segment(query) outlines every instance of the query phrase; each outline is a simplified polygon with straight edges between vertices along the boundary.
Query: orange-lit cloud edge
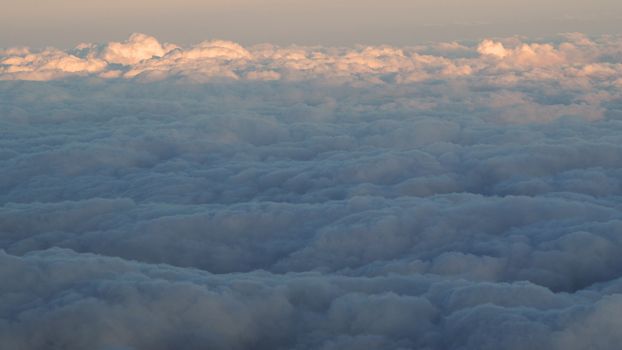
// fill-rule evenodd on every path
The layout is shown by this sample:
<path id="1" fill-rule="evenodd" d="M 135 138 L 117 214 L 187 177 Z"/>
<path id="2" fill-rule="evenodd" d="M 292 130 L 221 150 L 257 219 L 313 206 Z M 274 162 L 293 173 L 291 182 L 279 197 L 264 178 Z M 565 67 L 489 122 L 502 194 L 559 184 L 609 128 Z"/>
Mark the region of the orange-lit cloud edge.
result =
<path id="1" fill-rule="evenodd" d="M 611 57 L 620 57 L 622 50 L 622 38 L 611 36 L 591 38 L 578 33 L 566 34 L 550 42 L 524 42 L 516 38 L 492 40 L 488 39 L 471 46 L 455 42 L 413 47 L 365 46 L 350 48 L 300 47 L 282 47 L 266 44 L 246 48 L 234 42 L 218 40 L 207 41 L 185 48 L 169 43 L 162 43 L 152 36 L 135 33 L 125 42 L 110 42 L 106 44 L 81 44 L 70 50 L 64 51 L 53 48 L 34 50 L 26 48 L 11 48 L 0 51 L 0 80 L 28 80 L 43 81 L 65 78 L 69 76 L 94 76 L 106 79 L 119 78 L 147 81 L 156 81 L 174 77 L 185 81 L 204 82 L 216 79 L 251 80 L 286 80 L 290 81 L 318 79 L 336 82 L 353 82 L 373 84 L 395 83 L 399 84 L 438 79 L 457 79 L 475 75 L 482 78 L 491 77 L 499 84 L 511 84 L 517 80 L 560 80 L 571 85 L 609 84 L 622 87 L 622 61 L 612 61 Z"/>

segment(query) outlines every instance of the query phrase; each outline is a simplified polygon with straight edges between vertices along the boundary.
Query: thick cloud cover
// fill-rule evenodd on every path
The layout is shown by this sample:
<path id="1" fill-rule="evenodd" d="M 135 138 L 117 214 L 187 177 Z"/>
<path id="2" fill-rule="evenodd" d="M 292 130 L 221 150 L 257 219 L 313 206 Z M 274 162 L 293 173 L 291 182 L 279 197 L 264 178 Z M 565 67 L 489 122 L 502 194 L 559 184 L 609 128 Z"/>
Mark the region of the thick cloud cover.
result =
<path id="1" fill-rule="evenodd" d="M 511 38 L 469 43 L 444 43 L 412 48 L 376 47 L 345 48 L 256 46 L 248 49 L 227 41 L 208 41 L 186 49 L 138 33 L 125 42 L 81 45 L 70 51 L 13 48 L 0 51 L 0 302 L 0 343 L 8 349 L 612 349 L 622 342 L 622 235 L 622 39 L 615 37 L 588 38 L 576 33 L 539 43 Z"/>

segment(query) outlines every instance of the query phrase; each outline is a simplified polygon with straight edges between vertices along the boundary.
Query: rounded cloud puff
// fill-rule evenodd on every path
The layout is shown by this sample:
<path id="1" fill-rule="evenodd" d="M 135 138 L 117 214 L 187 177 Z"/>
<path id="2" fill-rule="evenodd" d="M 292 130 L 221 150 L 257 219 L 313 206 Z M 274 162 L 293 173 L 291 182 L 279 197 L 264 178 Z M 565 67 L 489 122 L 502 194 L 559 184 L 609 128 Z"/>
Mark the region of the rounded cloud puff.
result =
<path id="1" fill-rule="evenodd" d="M 121 42 L 109 42 L 101 52 L 101 58 L 110 63 L 128 65 L 132 65 L 151 58 L 164 56 L 168 52 L 177 47 L 169 44 L 162 46 L 156 38 L 144 34 L 136 33 L 131 35 L 127 41 Z"/>
<path id="2" fill-rule="evenodd" d="M 233 42 L 218 40 L 213 41 L 206 41 L 194 46 L 189 50 L 179 51 L 178 55 L 174 55 L 175 58 L 180 57 L 191 60 L 196 59 L 219 59 L 230 60 L 249 59 L 253 56 L 248 51 L 241 46 Z"/>
<path id="3" fill-rule="evenodd" d="M 505 48 L 502 43 L 493 41 L 488 39 L 481 42 L 477 48 L 478 52 L 483 55 L 488 55 L 500 58 L 506 57 L 509 53 Z"/>

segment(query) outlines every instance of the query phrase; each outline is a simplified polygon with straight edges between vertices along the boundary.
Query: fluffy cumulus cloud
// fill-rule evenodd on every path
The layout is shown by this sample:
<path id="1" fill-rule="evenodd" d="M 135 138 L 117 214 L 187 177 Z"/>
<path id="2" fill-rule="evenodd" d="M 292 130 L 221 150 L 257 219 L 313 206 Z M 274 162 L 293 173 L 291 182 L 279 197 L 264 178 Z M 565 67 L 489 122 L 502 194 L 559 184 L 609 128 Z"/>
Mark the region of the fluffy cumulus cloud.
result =
<path id="1" fill-rule="evenodd" d="M 206 41 L 190 47 L 180 47 L 174 44 L 159 42 L 156 38 L 135 32 L 127 41 L 102 44 L 81 44 L 71 50 L 13 48 L 0 51 L 0 80 L 49 80 L 78 75 L 98 76 L 104 78 L 142 79 L 150 81 L 174 78 L 185 81 L 204 82 L 223 79 L 274 80 L 295 81 L 316 79 L 379 84 L 434 80 L 458 80 L 473 76 L 483 77 L 493 75 L 495 81 L 510 83 L 524 77 L 560 80 L 575 85 L 580 78 L 588 76 L 600 83 L 615 81 L 619 84 L 622 42 L 619 37 L 606 36 L 591 38 L 575 33 L 564 35 L 550 42 L 531 42 L 513 38 L 496 40 L 487 39 L 477 43 L 446 43 L 417 47 L 363 46 L 352 48 L 299 47 L 281 47 L 265 44 L 245 48 L 233 42 L 220 40 Z"/>
<path id="2" fill-rule="evenodd" d="M 107 62 L 113 64 L 132 65 L 151 58 L 163 56 L 168 52 L 177 47 L 170 44 L 161 45 L 156 38 L 142 34 L 135 33 L 125 42 L 111 42 L 104 47 L 101 53 L 101 57 Z M 83 48 L 89 49 L 88 45 Z"/>
<path id="3" fill-rule="evenodd" d="M 571 34 L 541 42 L 513 38 L 399 48 L 386 46 L 349 48 L 248 46 L 213 39 L 185 49 L 138 33 L 124 42 L 82 44 L 71 50 L 12 48 L 0 50 L 0 289 L 0 344 L 8 349 L 522 349 L 615 349 L 622 341 L 622 235 L 622 39 Z"/>

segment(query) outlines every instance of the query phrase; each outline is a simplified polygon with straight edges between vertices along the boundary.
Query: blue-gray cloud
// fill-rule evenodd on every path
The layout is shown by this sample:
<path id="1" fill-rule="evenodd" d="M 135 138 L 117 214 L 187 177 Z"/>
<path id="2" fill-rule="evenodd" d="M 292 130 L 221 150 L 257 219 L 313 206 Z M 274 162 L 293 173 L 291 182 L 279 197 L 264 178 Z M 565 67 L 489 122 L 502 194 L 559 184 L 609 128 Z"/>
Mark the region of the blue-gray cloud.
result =
<path id="1" fill-rule="evenodd" d="M 589 39 L 574 33 L 560 42 L 523 44 L 513 39 L 483 42 L 474 46 L 452 43 L 416 48 L 319 49 L 259 47 L 250 50 L 224 42 L 208 42 L 186 50 L 137 35 L 127 42 L 88 46 L 72 53 L 58 51 L 35 54 L 25 50 L 4 50 L 0 89 L 0 281 L 0 341 L 9 349 L 356 349 L 367 348 L 398 349 L 611 349 L 620 343 L 622 216 L 622 101 L 615 38 Z M 73 55 L 93 71 L 42 70 L 37 62 Z M 50 81 L 29 82 L 15 67 L 26 67 Z M 404 79 L 420 67 L 391 69 L 423 61 L 418 79 Z M 373 53 L 379 60 L 371 66 L 360 58 Z M 141 79 L 151 74 L 157 65 L 164 67 L 156 79 Z M 236 76 L 208 75 L 225 67 Z M 464 75 L 448 74 L 447 68 L 462 66 Z"/>

